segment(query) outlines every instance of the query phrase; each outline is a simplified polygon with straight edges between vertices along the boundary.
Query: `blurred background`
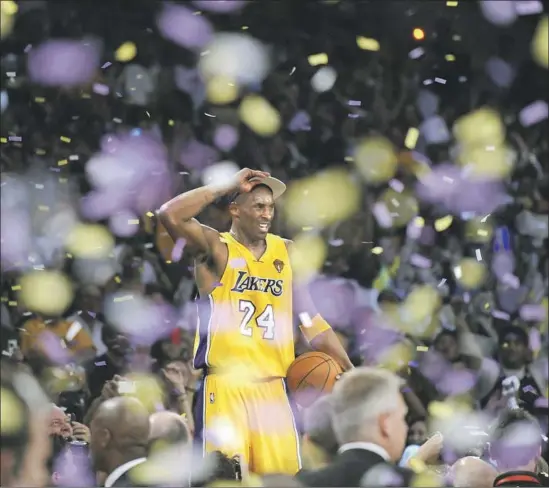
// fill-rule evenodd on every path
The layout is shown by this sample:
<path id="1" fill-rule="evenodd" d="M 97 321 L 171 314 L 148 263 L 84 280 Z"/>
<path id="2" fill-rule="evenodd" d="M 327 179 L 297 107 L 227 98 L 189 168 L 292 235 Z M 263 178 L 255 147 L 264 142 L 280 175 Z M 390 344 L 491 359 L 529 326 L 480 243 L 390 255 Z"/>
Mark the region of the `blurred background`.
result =
<path id="1" fill-rule="evenodd" d="M 263 170 L 286 182 L 289 188 L 278 207 L 275 232 L 296 242 L 296 277 L 307 282 L 317 307 L 341 338 L 355 364 L 380 365 L 403 375 L 409 386 L 410 423 L 426 435 L 459 406 L 467 405 L 460 422 L 473 423 L 507 406 L 501 381 L 512 374 L 522 381 L 514 395 L 525 409 L 547 422 L 548 158 L 547 116 L 548 21 L 546 1 L 375 1 L 195 1 L 189 2 L 1 1 L 1 311 L 3 359 L 26 365 L 54 402 L 81 424 L 106 385 L 117 375 L 141 377 L 144 393 L 136 393 L 152 411 L 160 404 L 170 409 L 170 379 L 159 373 L 166 367 L 178 368 L 191 395 L 199 374 L 190 367 L 196 318 L 193 264 L 185 255 L 184 242 L 174 243 L 155 219 L 154 210 L 172 197 L 244 167 Z M 200 221 L 224 232 L 231 223 L 227 210 L 221 202 L 206 209 Z M 455 457 L 462 438 L 455 425 L 443 421 Z M 308 348 L 296 335 L 297 352 Z"/>

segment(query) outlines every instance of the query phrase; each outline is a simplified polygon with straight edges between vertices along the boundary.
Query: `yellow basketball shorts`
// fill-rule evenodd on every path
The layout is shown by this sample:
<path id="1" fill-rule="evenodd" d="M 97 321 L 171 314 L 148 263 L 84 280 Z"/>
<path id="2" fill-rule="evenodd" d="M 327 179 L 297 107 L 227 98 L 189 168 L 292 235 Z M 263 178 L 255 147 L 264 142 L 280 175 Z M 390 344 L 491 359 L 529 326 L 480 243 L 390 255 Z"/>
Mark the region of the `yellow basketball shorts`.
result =
<path id="1" fill-rule="evenodd" d="M 233 382 L 225 375 L 207 374 L 197 392 L 194 407 L 195 430 L 197 439 L 201 442 L 204 453 L 218 450 L 230 457 L 239 456 L 244 469 L 259 475 L 277 473 L 293 475 L 301 468 L 299 436 L 284 380 L 280 378 L 274 378 L 259 382 Z"/>

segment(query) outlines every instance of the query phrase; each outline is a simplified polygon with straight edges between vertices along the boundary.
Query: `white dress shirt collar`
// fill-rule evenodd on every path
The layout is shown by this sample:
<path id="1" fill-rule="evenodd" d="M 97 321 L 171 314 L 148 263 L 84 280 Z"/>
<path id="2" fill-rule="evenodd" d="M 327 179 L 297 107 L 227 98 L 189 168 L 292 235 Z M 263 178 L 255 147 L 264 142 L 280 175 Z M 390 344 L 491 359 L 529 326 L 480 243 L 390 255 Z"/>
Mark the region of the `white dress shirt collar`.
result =
<path id="1" fill-rule="evenodd" d="M 386 450 L 380 446 L 376 444 L 368 442 L 350 442 L 352 443 L 347 443 L 341 446 L 338 451 L 340 453 L 350 450 L 355 449 L 360 449 L 369 451 L 379 455 L 386 461 L 388 462 L 390 461 L 390 457 Z"/>
<path id="2" fill-rule="evenodd" d="M 118 479 L 128 471 L 134 467 L 146 461 L 146 457 L 141 457 L 143 458 L 138 458 L 131 461 L 125 463 L 113 470 L 106 479 L 104 485 L 106 488 L 110 488 Z"/>

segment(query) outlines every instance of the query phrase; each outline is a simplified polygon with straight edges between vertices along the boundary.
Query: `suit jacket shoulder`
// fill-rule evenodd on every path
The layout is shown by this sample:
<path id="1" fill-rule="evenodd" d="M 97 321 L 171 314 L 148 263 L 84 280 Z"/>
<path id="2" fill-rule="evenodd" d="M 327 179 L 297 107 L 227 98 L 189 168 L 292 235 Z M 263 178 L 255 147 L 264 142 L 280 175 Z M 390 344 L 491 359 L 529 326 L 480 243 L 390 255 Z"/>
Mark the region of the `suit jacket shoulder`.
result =
<path id="1" fill-rule="evenodd" d="M 303 471 L 297 474 L 297 479 L 307 486 L 332 487 L 349 486 L 353 487 L 368 486 L 409 486 L 413 475 L 411 471 L 390 464 L 377 454 L 363 449 L 352 449 L 339 454 L 330 465 L 315 471 Z"/>
<path id="2" fill-rule="evenodd" d="M 138 481 L 137 477 L 135 476 L 136 468 L 139 468 L 140 464 L 136 466 L 131 468 L 120 476 L 118 479 L 116 479 L 112 485 L 112 487 L 123 487 L 127 488 L 134 487 L 145 487 L 150 486 Z"/>

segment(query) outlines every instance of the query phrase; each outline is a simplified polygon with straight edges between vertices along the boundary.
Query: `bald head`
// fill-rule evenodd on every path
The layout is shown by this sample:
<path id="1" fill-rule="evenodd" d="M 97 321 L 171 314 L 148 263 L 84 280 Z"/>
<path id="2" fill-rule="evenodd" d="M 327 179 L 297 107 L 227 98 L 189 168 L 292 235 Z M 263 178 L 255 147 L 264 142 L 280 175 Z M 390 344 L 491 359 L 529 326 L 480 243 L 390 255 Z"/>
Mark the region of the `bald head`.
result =
<path id="1" fill-rule="evenodd" d="M 184 443 L 188 443 L 190 438 L 190 434 L 186 424 L 182 417 L 174 412 L 166 411 L 153 413 L 149 419 L 150 424 L 149 445 L 152 445 L 159 441 L 163 441 L 167 445 L 171 445 Z"/>
<path id="2" fill-rule="evenodd" d="M 453 486 L 460 488 L 475 487 L 492 487 L 497 474 L 496 469 L 486 462 L 476 457 L 469 456 L 460 459 L 452 466 L 453 482 Z"/>
<path id="3" fill-rule="evenodd" d="M 134 446 L 139 447 L 147 445 L 149 436 L 149 414 L 145 407 L 135 398 L 121 396 L 110 399 L 102 403 L 97 410 L 92 422 L 92 435 L 94 430 L 104 429 L 109 431 L 112 437 L 116 439 L 116 445 L 130 447 Z"/>

